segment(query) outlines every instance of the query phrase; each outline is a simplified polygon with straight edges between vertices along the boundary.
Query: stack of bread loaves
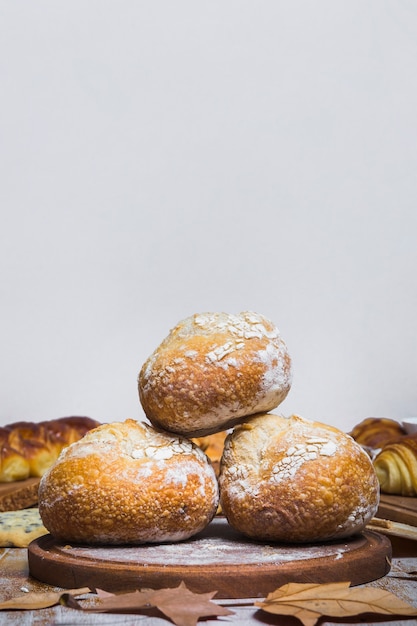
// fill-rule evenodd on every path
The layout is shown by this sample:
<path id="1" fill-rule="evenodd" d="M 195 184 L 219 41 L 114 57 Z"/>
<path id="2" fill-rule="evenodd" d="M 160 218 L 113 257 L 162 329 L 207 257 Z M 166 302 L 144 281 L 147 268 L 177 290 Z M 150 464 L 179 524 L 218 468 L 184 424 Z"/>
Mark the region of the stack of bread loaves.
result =
<path id="1" fill-rule="evenodd" d="M 378 483 L 369 457 L 351 437 L 334 428 L 294 416 L 286 418 L 270 413 L 285 399 L 291 387 L 292 365 L 286 345 L 275 325 L 258 313 L 244 312 L 239 314 L 207 313 L 194 315 L 178 323 L 142 366 L 138 379 L 139 398 L 150 425 L 132 420 L 100 426 L 66 449 L 42 479 L 39 494 L 41 516 L 46 528 L 61 540 L 88 543 L 133 543 L 176 541 L 188 538 L 202 530 L 215 515 L 219 502 L 230 524 L 249 537 L 274 541 L 303 542 L 320 541 L 349 536 L 362 530 L 374 514 L 378 505 Z M 202 451 L 216 436 L 216 454 L 222 453 L 218 478 L 209 457 Z"/>

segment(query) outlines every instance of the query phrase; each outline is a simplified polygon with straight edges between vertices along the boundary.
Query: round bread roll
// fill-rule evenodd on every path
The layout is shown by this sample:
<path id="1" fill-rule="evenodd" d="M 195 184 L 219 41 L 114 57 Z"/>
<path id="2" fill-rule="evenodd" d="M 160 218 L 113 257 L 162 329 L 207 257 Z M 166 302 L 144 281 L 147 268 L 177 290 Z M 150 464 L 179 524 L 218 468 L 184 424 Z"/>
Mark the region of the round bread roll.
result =
<path id="1" fill-rule="evenodd" d="M 55 463 L 43 476 L 39 489 L 39 511 L 44 525 L 51 534 L 59 540 L 86 544 L 134 544 L 179 541 L 190 537 L 204 528 L 215 515 L 219 498 L 217 478 L 209 460 L 200 448 L 187 439 L 161 432 L 146 424 L 129 419 L 121 423 L 104 424 L 86 434 L 83 438 L 64 449 Z"/>
<path id="2" fill-rule="evenodd" d="M 375 514 L 379 501 L 379 485 L 371 460 L 364 450 L 348 435 L 331 426 L 305 420 L 296 415 L 286 418 L 271 413 L 254 417 L 234 430 L 226 439 L 219 478 L 221 507 L 229 522 L 236 529 L 252 539 L 304 543 L 330 540 L 346 537 L 360 532 Z"/>
<path id="3" fill-rule="evenodd" d="M 243 312 L 237 315 L 222 313 L 207 313 L 194 315 L 178 323 L 143 365 L 138 378 L 138 385 L 140 400 L 145 413 L 153 425 L 189 437 L 199 437 L 226 430 L 247 416 L 275 408 L 285 399 L 291 387 L 291 360 L 286 346 L 274 324 L 261 315 L 251 312 Z"/>

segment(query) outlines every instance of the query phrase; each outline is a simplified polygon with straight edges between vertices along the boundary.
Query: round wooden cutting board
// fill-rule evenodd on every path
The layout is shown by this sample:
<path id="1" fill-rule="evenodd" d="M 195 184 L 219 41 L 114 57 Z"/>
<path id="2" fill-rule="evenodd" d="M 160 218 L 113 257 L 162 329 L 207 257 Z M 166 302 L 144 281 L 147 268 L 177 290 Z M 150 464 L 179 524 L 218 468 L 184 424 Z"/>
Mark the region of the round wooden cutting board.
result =
<path id="1" fill-rule="evenodd" d="M 189 589 L 197 593 L 217 591 L 217 598 L 248 598 L 263 597 L 283 584 L 290 582 L 308 582 L 321 583 L 341 581 L 350 581 L 352 585 L 363 584 L 384 576 L 390 570 L 391 546 L 389 538 L 372 531 L 366 531 L 354 537 L 337 542 L 301 545 L 289 545 L 250 541 L 234 531 L 224 518 L 218 517 L 203 532 L 184 542 L 168 544 L 150 544 L 138 546 L 84 546 L 59 543 L 48 534 L 31 543 L 28 548 L 29 570 L 32 576 L 43 582 L 64 588 L 75 588 L 85 586 L 102 589 L 111 592 L 132 591 L 137 589 L 175 587 L 183 580 Z"/>

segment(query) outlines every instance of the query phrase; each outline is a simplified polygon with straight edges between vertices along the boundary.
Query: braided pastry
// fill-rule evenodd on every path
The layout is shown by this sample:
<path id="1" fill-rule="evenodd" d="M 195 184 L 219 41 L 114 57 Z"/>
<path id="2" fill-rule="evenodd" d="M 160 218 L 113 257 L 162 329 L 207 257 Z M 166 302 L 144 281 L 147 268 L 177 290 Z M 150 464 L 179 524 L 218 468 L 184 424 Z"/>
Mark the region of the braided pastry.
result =
<path id="1" fill-rule="evenodd" d="M 370 417 L 365 419 L 355 426 L 349 434 L 361 445 L 371 448 L 382 448 L 388 443 L 396 441 L 407 433 L 400 423 L 393 419 L 380 417 Z"/>
<path id="2" fill-rule="evenodd" d="M 41 477 L 45 472 L 57 459 L 63 448 L 78 440 L 86 434 L 86 432 L 99 425 L 99 422 L 88 417 L 71 416 L 37 423 L 28 421 L 22 421 L 11 423 L 0 429 L 0 483 L 19 481 L 31 477 Z"/>
<path id="3" fill-rule="evenodd" d="M 374 466 L 380 485 L 381 491 L 385 493 L 406 496 L 417 496 L 417 436 L 405 436 L 398 442 L 386 445 L 379 453 L 374 460 Z"/>
<path id="4" fill-rule="evenodd" d="M 24 480 L 29 477 L 30 473 L 29 461 L 17 451 L 10 446 L 9 441 L 9 432 L 6 428 L 2 427 L 0 429 L 0 483 L 11 482 L 18 480 Z"/>

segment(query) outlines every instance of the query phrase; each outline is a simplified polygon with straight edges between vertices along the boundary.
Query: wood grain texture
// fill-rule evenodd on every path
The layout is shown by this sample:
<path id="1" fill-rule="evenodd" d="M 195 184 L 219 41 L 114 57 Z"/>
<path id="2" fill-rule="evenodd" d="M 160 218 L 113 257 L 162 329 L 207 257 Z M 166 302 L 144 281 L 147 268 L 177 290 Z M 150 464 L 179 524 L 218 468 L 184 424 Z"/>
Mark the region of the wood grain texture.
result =
<path id="1" fill-rule="evenodd" d="M 313 545 L 289 545 L 261 543 L 247 540 L 233 530 L 223 518 L 217 518 L 199 535 L 182 543 L 119 547 L 102 547 L 70 546 L 57 542 L 49 534 L 31 543 L 28 549 L 29 570 L 33 577 L 43 582 L 64 587 L 92 586 L 114 592 L 146 588 L 175 587 L 183 580 L 193 592 L 207 592 L 216 590 L 220 598 L 263 597 L 287 581 L 319 583 L 350 580 L 353 585 L 366 583 L 377 579 L 388 573 L 391 556 L 391 544 L 388 538 L 376 532 L 368 531 L 347 540 Z"/>
<path id="2" fill-rule="evenodd" d="M 417 526 L 417 498 L 404 496 L 390 495 L 381 493 L 377 517 L 415 526 Z"/>
<path id="3" fill-rule="evenodd" d="M 8 483 L 0 483 L 0 512 L 4 511 L 17 510 L 34 506 L 36 506 L 38 502 L 38 491 L 40 480 L 40 478 L 34 478 Z"/>

